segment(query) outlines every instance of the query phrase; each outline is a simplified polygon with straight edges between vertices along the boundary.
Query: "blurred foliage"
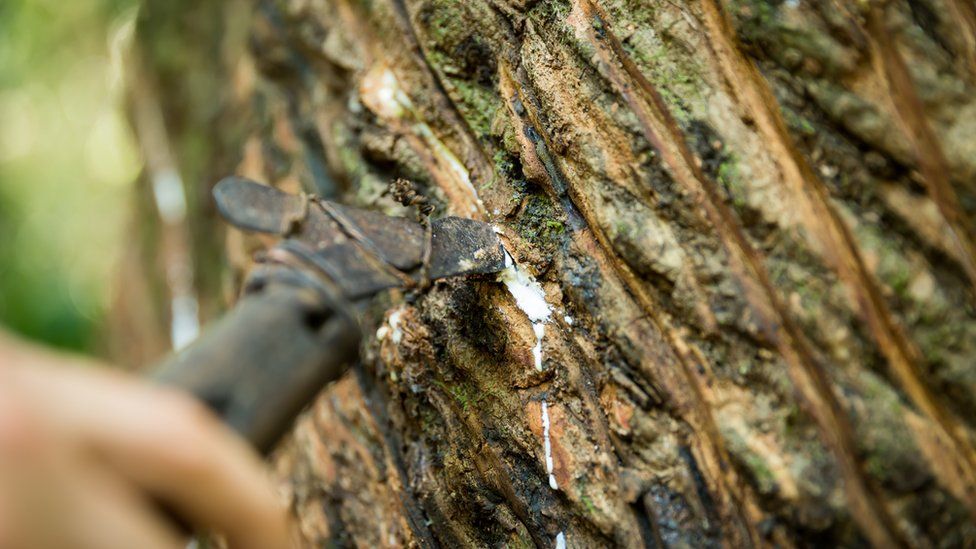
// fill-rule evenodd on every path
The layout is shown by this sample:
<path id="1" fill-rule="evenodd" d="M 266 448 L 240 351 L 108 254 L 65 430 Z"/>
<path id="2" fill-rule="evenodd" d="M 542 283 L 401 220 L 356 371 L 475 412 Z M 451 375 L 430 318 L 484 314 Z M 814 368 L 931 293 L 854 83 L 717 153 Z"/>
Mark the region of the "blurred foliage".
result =
<path id="1" fill-rule="evenodd" d="M 137 2 L 133 0 L 1 0 L 0 5 L 0 324 L 33 338 L 65 348 L 91 350 L 109 302 L 126 224 L 132 186 L 141 164 L 122 107 L 122 51 L 132 27 Z"/>

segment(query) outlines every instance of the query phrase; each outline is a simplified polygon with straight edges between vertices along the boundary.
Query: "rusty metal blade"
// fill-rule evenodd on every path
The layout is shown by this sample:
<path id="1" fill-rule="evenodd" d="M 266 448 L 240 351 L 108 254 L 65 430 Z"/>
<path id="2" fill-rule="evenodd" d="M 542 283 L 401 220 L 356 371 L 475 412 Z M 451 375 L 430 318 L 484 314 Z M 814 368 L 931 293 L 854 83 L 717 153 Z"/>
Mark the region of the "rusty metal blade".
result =
<path id="1" fill-rule="evenodd" d="M 327 201 L 307 200 L 243 178 L 229 177 L 218 183 L 213 190 L 218 209 L 225 219 L 242 229 L 286 236 L 291 240 L 299 242 L 314 255 L 316 265 L 335 279 L 348 298 L 360 297 L 413 280 L 418 283 L 425 277 L 432 280 L 451 276 L 497 272 L 505 268 L 505 257 L 501 243 L 491 226 L 481 222 L 452 216 L 432 221 L 429 262 L 425 270 L 422 265 L 426 244 L 426 229 L 418 223 L 405 218 L 388 216 L 372 211 L 354 208 Z M 387 267 L 392 267 L 406 275 L 401 277 Z"/>
<path id="2" fill-rule="evenodd" d="M 433 221 L 431 252 L 428 270 L 428 276 L 433 279 L 459 275 L 484 274 L 499 272 L 505 268 L 505 254 L 502 244 L 492 226 L 486 223 L 458 217 L 446 217 Z"/>

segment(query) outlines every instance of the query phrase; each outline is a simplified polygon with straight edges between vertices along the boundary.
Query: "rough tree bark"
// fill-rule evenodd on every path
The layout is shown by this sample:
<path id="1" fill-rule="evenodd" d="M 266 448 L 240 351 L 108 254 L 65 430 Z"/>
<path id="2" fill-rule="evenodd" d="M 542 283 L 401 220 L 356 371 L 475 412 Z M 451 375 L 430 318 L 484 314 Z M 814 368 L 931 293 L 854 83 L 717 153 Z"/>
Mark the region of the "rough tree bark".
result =
<path id="1" fill-rule="evenodd" d="M 976 8 L 970 0 L 232 0 L 213 2 L 150 0 L 137 28 L 133 110 L 141 139 L 139 89 L 154 87 L 172 157 L 187 185 L 196 291 L 208 319 L 226 302 L 258 242 L 222 230 L 206 200 L 210 183 L 229 172 L 391 213 L 408 214 L 384 192 L 393 177 L 409 178 L 446 213 L 495 223 L 518 267 L 505 277 L 441 282 L 422 296 L 391 294 L 374 305 L 362 363 L 322 395 L 274 457 L 275 465 L 310 546 L 563 546 L 971 546 L 976 544 L 976 297 Z M 142 262 L 156 261 L 160 231 L 148 229 Z M 542 295 L 549 309 L 512 298 L 518 284 L 527 297 Z M 156 274 L 154 302 L 165 303 L 170 290 Z"/>

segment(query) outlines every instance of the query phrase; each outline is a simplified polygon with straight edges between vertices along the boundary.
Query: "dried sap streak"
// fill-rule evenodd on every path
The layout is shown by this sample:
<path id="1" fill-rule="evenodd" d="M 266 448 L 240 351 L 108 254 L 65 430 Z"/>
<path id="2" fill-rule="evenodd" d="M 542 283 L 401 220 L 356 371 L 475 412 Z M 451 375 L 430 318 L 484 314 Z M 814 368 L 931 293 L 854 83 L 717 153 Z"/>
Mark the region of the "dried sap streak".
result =
<path id="1" fill-rule="evenodd" d="M 518 307 L 523 311 L 532 323 L 534 333 L 536 337 L 536 342 L 532 350 L 535 368 L 539 371 L 543 370 L 542 343 L 545 333 L 545 324 L 551 319 L 552 309 L 545 299 L 545 295 L 542 287 L 536 280 L 524 271 L 517 268 L 510 254 L 506 251 L 506 268 L 498 276 L 498 280 L 503 282 L 514 298 Z M 548 411 L 548 403 L 544 400 L 541 405 L 545 460 L 549 483 L 552 489 L 558 489 L 558 483 L 553 473 L 554 467 L 550 434 L 550 419 Z"/>
<path id="2" fill-rule="evenodd" d="M 536 339 L 536 343 L 533 348 L 534 366 L 539 371 L 543 370 L 542 343 L 545 333 L 545 324 L 551 319 L 552 308 L 546 300 L 544 291 L 540 284 L 530 275 L 518 268 L 510 254 L 505 250 L 505 269 L 498 276 L 498 280 L 504 284 L 515 300 L 517 305 L 531 321 Z M 550 487 L 555 490 L 559 488 L 554 472 L 554 464 L 550 431 L 551 425 L 547 400 L 542 400 L 541 407 L 545 463 Z M 559 532 L 555 540 L 555 549 L 566 549 L 565 533 Z M 572 321 L 567 315 L 566 322 L 571 325 Z"/>
<path id="3" fill-rule="evenodd" d="M 538 371 L 542 371 L 542 342 L 545 330 L 545 323 L 549 321 L 551 317 L 552 309 L 546 301 L 544 292 L 540 284 L 530 275 L 519 269 L 506 249 L 505 254 L 505 263 L 506 267 L 498 276 L 498 281 L 503 282 L 514 298 L 518 307 L 526 314 L 532 324 L 536 339 L 536 343 L 533 349 L 534 365 Z"/>

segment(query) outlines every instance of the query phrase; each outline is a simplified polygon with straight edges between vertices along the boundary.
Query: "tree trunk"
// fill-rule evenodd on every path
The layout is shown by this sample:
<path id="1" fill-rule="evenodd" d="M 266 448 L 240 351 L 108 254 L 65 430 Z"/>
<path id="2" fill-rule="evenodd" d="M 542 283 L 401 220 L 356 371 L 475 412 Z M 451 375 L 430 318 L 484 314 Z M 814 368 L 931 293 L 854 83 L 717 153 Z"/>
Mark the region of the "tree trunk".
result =
<path id="1" fill-rule="evenodd" d="M 501 276 L 440 282 L 421 295 L 391 294 L 378 299 L 364 325 L 373 327 L 360 364 L 320 396 L 273 459 L 310 546 L 518 547 L 765 546 L 973 546 L 976 542 L 976 295 L 976 8 L 970 0 L 695 0 L 228 0 L 217 2 L 151 0 L 140 14 L 133 67 L 133 120 L 147 153 L 147 183 L 172 164 L 186 183 L 187 217 L 147 232 L 148 258 L 174 253 L 195 268 L 193 289 L 205 319 L 217 313 L 261 242 L 222 230 L 207 199 L 210 183 L 233 171 L 297 193 L 301 189 L 363 207 L 409 216 L 385 191 L 391 179 L 407 177 L 438 205 L 436 211 L 495 223 L 516 266 Z M 154 295 L 158 304 L 176 293 L 172 275 Z M 153 108 L 166 120 L 152 128 Z"/>

